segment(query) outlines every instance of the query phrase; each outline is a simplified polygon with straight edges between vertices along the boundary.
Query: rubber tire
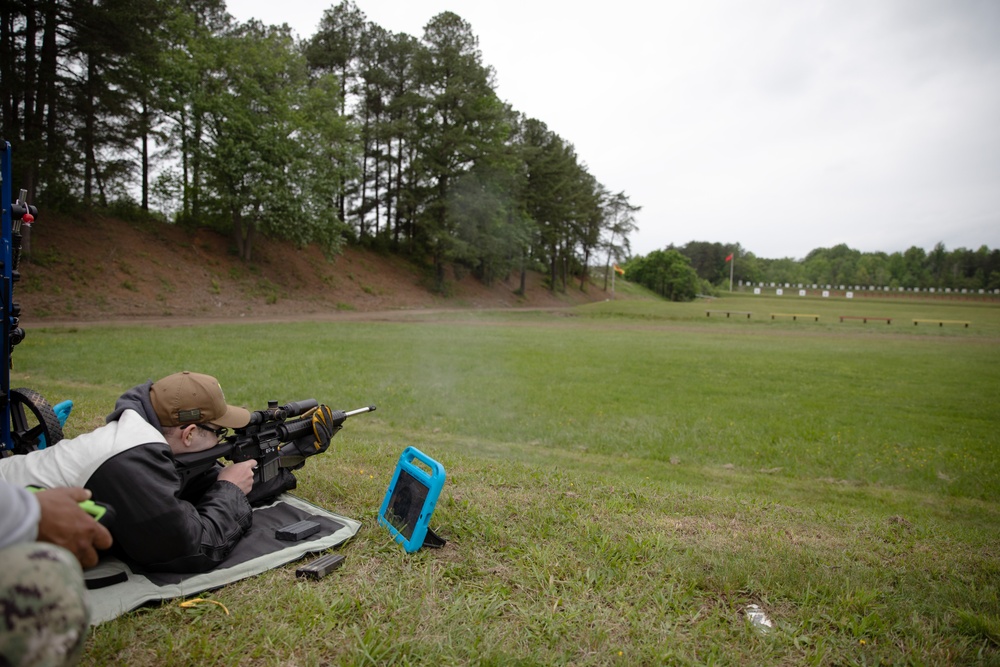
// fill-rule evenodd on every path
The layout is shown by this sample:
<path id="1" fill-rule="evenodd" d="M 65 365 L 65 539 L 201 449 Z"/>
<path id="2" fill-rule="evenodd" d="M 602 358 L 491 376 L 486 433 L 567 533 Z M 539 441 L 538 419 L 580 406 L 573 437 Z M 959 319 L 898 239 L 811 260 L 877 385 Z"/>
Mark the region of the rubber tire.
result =
<path id="1" fill-rule="evenodd" d="M 40 436 L 44 435 L 47 447 L 53 446 L 64 438 L 61 424 L 51 405 L 36 391 L 26 388 L 10 389 L 10 432 L 14 454 L 24 454 L 39 449 Z M 29 410 L 35 421 L 34 426 L 29 425 L 25 409 Z"/>

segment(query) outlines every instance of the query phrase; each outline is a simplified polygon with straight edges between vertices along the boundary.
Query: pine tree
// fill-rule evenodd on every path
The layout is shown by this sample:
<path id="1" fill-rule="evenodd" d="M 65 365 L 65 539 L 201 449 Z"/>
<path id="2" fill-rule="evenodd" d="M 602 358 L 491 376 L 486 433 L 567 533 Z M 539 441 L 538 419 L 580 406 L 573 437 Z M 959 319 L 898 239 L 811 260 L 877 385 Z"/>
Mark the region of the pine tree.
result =
<path id="1" fill-rule="evenodd" d="M 417 238 L 433 261 L 438 289 L 444 288 L 446 262 L 467 256 L 467 250 L 458 235 L 460 220 L 448 203 L 458 180 L 478 164 L 486 165 L 497 152 L 502 150 L 509 132 L 503 106 L 494 92 L 492 70 L 483 65 L 477 39 L 468 23 L 454 13 L 445 12 L 433 18 L 425 28 L 423 42 L 426 48 L 418 52 L 417 72 L 425 105 L 418 119 L 420 145 L 417 155 L 418 173 L 425 195 Z"/>

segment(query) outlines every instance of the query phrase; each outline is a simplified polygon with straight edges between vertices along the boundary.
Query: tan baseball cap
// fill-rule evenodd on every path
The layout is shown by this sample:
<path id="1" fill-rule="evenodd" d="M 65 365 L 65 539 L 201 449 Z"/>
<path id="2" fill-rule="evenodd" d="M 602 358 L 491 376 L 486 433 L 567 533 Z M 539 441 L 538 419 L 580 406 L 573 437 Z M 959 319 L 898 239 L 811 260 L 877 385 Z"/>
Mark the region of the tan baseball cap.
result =
<path id="1" fill-rule="evenodd" d="M 244 408 L 228 405 L 220 385 L 216 378 L 211 376 L 187 371 L 183 371 L 158 380 L 150 387 L 150 399 L 153 407 L 162 426 L 179 426 L 198 423 L 211 423 L 221 427 L 241 428 L 247 425 L 250 419 L 250 412 Z"/>

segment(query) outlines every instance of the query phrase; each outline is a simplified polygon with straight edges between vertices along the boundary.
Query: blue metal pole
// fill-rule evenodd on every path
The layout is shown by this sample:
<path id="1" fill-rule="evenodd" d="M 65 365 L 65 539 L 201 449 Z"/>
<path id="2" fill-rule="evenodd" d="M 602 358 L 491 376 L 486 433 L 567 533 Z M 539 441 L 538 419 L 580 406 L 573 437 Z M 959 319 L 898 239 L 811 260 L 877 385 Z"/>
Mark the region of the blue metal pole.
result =
<path id="1" fill-rule="evenodd" d="M 11 352 L 10 335 L 12 324 L 10 312 L 12 305 L 13 288 L 12 275 L 12 186 L 11 147 L 8 141 L 0 141 L 0 199 L 0 207 L 2 207 L 2 228 L 0 232 L 0 304 L 0 340 L 3 344 L 5 353 L 0 361 L 0 402 L 2 406 L 0 413 L 0 449 L 13 449 L 13 444 L 10 432 L 11 421 L 10 410 L 10 358 Z"/>

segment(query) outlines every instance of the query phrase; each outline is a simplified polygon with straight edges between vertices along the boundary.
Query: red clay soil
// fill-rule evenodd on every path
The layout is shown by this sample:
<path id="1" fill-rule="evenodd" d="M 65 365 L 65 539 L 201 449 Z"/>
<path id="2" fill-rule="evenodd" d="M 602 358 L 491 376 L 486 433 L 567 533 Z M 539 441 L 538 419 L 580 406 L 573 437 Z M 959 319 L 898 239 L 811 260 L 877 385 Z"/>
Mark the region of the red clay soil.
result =
<path id="1" fill-rule="evenodd" d="M 607 299 L 601 287 L 589 283 L 584 293 L 576 282 L 564 293 L 548 291 L 539 273 L 529 273 L 525 297 L 517 295 L 519 275 L 487 287 L 470 275 L 450 275 L 447 297 L 429 291 L 428 272 L 398 256 L 350 247 L 329 261 L 317 247 L 296 248 L 292 243 L 258 240 L 250 263 L 244 263 L 233 253 L 234 242 L 228 237 L 204 228 L 193 232 L 170 224 L 132 223 L 95 215 L 80 217 L 40 215 L 31 230 L 30 249 L 20 263 L 21 280 L 15 285 L 15 301 L 20 303 L 24 325 L 134 321 L 188 323 L 194 320 L 283 320 L 420 309 L 483 308 L 556 308 Z"/>

